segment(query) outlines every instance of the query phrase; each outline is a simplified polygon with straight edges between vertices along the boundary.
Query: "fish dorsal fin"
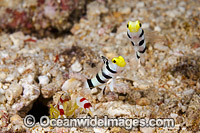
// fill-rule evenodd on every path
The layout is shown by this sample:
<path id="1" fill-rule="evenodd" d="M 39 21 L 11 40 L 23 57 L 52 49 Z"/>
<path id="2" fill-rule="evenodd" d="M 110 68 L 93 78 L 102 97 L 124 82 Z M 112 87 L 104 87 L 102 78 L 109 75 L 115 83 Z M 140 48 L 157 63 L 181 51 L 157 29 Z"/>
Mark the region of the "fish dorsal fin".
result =
<path id="1" fill-rule="evenodd" d="M 103 59 L 104 65 L 107 61 L 108 63 L 108 59 L 104 56 L 101 56 L 101 58 Z"/>

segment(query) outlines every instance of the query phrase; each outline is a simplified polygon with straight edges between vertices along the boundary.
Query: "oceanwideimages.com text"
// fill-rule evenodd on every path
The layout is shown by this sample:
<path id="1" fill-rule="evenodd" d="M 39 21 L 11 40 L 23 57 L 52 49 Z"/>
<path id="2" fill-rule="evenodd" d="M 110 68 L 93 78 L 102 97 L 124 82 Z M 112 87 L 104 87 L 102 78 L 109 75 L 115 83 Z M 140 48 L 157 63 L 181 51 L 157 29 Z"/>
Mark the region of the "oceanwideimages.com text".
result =
<path id="1" fill-rule="evenodd" d="M 157 119 L 149 119 L 141 118 L 143 119 L 133 118 L 108 118 L 108 116 L 104 116 L 103 118 L 98 118 L 97 116 L 91 117 L 87 116 L 86 118 L 74 118 L 56 119 L 51 119 L 47 116 L 42 116 L 40 119 L 40 124 L 42 127 L 46 127 L 50 126 L 55 127 L 122 127 L 129 130 L 135 127 L 173 127 L 175 126 L 175 122 L 174 119 L 170 118 L 164 119 L 159 118 Z M 29 115 L 24 118 L 24 125 L 29 128 L 34 126 L 35 124 L 35 118 L 31 115 Z"/>

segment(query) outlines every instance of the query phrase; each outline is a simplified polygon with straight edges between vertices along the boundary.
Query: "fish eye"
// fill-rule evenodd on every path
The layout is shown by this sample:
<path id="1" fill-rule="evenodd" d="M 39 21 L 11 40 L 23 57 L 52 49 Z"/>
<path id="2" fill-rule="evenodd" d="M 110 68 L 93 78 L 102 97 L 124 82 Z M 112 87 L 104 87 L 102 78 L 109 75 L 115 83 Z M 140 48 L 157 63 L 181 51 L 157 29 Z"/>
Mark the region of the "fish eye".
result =
<path id="1" fill-rule="evenodd" d="M 127 24 L 127 28 L 129 28 L 129 24 Z"/>
<path id="2" fill-rule="evenodd" d="M 113 63 L 116 63 L 116 60 L 113 60 Z"/>
<path id="3" fill-rule="evenodd" d="M 142 26 L 140 22 L 139 26 L 141 27 Z"/>

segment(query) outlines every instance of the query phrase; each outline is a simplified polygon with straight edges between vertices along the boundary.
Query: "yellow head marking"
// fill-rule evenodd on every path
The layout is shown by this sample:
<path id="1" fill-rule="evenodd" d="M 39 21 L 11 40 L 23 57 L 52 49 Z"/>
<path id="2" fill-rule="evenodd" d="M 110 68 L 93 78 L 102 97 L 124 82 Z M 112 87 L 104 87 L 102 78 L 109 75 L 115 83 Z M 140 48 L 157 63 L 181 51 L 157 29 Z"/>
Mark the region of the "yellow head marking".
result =
<path id="1" fill-rule="evenodd" d="M 127 64 L 126 63 L 123 57 L 121 56 L 117 57 L 116 57 L 112 59 L 112 62 L 116 64 L 121 67 L 123 67 Z"/>
<path id="2" fill-rule="evenodd" d="M 129 21 L 127 25 L 127 27 L 130 31 L 131 32 L 139 32 L 137 31 L 141 28 L 141 24 L 139 20 L 138 20 L 134 22 L 133 21 Z"/>

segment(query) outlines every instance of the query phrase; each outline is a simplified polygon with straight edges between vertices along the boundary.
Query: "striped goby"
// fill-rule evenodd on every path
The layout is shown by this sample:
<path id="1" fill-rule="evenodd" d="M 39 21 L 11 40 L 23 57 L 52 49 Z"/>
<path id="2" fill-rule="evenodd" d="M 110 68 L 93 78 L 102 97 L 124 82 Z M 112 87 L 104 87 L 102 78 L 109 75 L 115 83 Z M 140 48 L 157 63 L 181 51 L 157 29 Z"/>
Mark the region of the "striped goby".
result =
<path id="1" fill-rule="evenodd" d="M 136 52 L 136 56 L 138 60 L 140 58 L 140 54 L 141 54 L 145 53 L 146 49 L 146 44 L 144 34 L 144 30 L 141 28 L 142 26 L 139 20 L 138 20 L 134 22 L 133 21 L 129 21 L 127 24 L 127 35 L 130 40 L 131 40 L 132 45 L 133 45 Z"/>
<path id="2" fill-rule="evenodd" d="M 104 64 L 100 71 L 96 74 L 96 76 L 91 79 L 87 79 L 85 83 L 85 87 L 88 88 L 93 89 L 95 87 L 100 86 L 107 82 L 109 81 L 107 80 L 114 79 L 123 69 L 124 66 L 125 68 L 126 63 L 123 57 L 121 56 L 113 58 L 112 61 L 109 61 L 106 57 L 102 56 L 102 57 Z M 113 91 L 113 84 L 111 88 L 110 86 L 110 90 Z"/>

